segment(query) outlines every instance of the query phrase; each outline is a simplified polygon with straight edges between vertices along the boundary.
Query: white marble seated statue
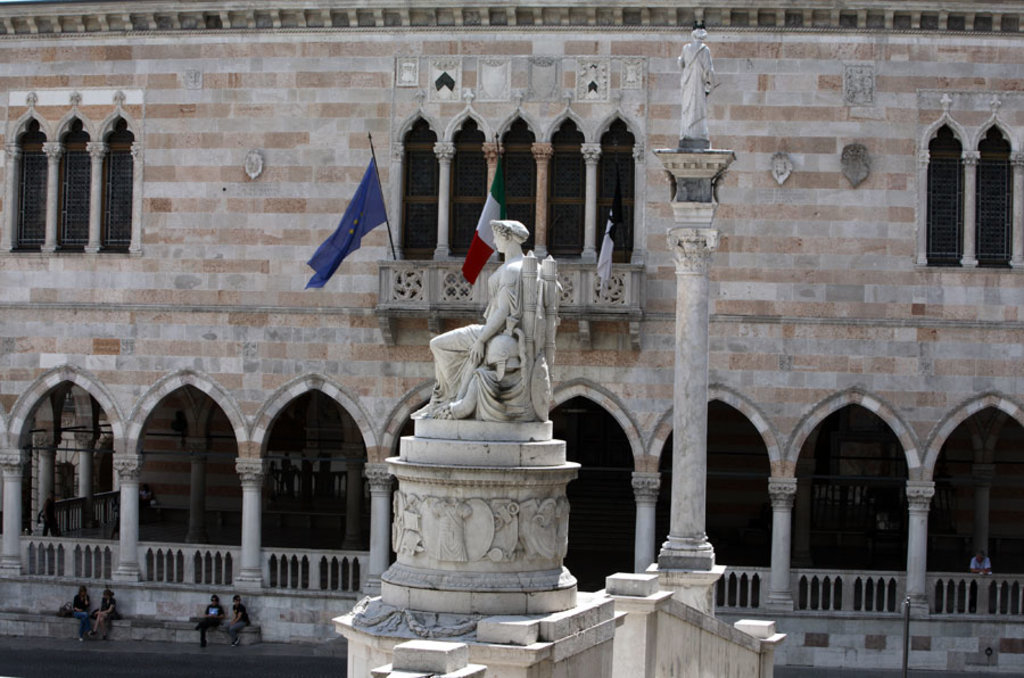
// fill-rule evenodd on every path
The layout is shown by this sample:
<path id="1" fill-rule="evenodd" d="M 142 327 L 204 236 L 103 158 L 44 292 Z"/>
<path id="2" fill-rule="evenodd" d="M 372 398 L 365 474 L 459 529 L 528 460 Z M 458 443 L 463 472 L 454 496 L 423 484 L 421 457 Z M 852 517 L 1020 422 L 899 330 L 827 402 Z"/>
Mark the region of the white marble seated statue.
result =
<path id="1" fill-rule="evenodd" d="M 430 402 L 413 415 L 413 419 L 469 419 L 510 422 L 547 420 L 551 396 L 550 367 L 553 362 L 559 288 L 555 262 L 550 256 L 539 266 L 532 252 L 524 256 L 521 248 L 530 233 L 519 221 L 493 220 L 492 226 L 496 248 L 505 261 L 487 280 L 488 300 L 483 323 L 464 326 L 434 337 L 430 342 L 437 380 Z"/>

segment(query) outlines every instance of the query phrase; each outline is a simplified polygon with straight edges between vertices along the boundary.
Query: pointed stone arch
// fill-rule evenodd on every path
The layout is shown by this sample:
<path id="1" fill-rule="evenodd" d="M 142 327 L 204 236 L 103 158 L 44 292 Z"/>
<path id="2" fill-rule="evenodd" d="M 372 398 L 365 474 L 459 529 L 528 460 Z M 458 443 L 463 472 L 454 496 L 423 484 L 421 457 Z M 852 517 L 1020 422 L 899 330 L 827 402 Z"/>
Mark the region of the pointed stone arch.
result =
<path id="1" fill-rule="evenodd" d="M 26 130 L 29 123 L 33 120 L 39 123 L 40 129 L 46 137 L 48 141 L 56 140 L 52 125 L 32 107 L 21 116 L 13 124 L 9 138 L 16 141 Z"/>
<path id="2" fill-rule="evenodd" d="M 670 408 L 662 414 L 649 437 L 646 449 L 648 457 L 653 458 L 653 466 L 645 470 L 652 471 L 657 471 L 661 463 L 661 456 L 665 450 L 665 446 L 673 431 L 673 409 Z"/>
<path id="3" fill-rule="evenodd" d="M 530 131 L 534 133 L 535 138 L 540 138 L 541 128 L 540 122 L 534 119 L 533 116 L 518 108 L 496 126 L 496 133 L 499 139 L 503 137 L 509 130 L 514 122 L 518 119 L 522 119 Z"/>
<path id="4" fill-rule="evenodd" d="M 608 390 L 588 380 L 582 379 L 577 379 L 560 385 L 554 392 L 552 409 L 575 397 L 583 397 L 592 401 L 601 407 L 613 417 L 624 433 L 629 443 L 635 467 L 644 454 L 643 440 L 638 427 L 629 414 L 627 409 L 619 399 Z"/>
<path id="5" fill-rule="evenodd" d="M 440 137 L 443 126 L 439 120 L 428 114 L 421 108 L 401 121 L 395 130 L 394 140 L 399 143 L 403 143 L 404 138 L 412 129 L 416 122 L 421 119 L 426 122 L 430 129 L 434 131 Z"/>
<path id="6" fill-rule="evenodd" d="M 617 108 L 608 114 L 602 119 L 598 123 L 595 128 L 594 135 L 594 140 L 599 141 L 604 134 L 608 131 L 613 123 L 617 120 L 621 120 L 628 130 L 634 137 L 638 146 L 644 143 L 644 135 L 637 123 L 620 108 Z"/>
<path id="7" fill-rule="evenodd" d="M 780 437 L 765 415 L 753 402 L 731 389 L 723 385 L 717 384 L 709 386 L 708 398 L 709 402 L 716 400 L 726 404 L 740 412 L 758 432 L 765 446 L 774 475 L 786 477 L 792 477 L 796 467 L 784 463 L 783 450 L 779 443 Z"/>
<path id="8" fill-rule="evenodd" d="M 125 419 L 117 402 L 110 390 L 96 377 L 84 369 L 71 365 L 62 365 L 49 370 L 38 377 L 18 399 L 13 407 L 5 429 L 10 432 L 10 442 L 20 447 L 28 444 L 29 432 L 26 427 L 38 407 L 48 393 L 61 383 L 68 382 L 78 386 L 95 398 L 107 416 L 116 449 L 124 442 L 126 436 Z"/>
<path id="9" fill-rule="evenodd" d="M 249 438 L 257 447 L 261 458 L 266 456 L 270 428 L 277 417 L 295 398 L 312 391 L 319 391 L 334 401 L 346 411 L 359 429 L 369 458 L 372 451 L 377 451 L 377 436 L 371 424 L 371 420 L 356 397 L 352 396 L 344 387 L 322 375 L 313 373 L 298 377 L 277 389 L 260 409 L 253 421 Z"/>
<path id="10" fill-rule="evenodd" d="M 486 140 L 492 140 L 494 135 L 494 130 L 484 117 L 472 107 L 469 103 L 461 112 L 450 120 L 444 131 L 442 141 L 450 142 L 454 140 L 454 136 L 467 119 L 471 119 L 478 125 Z"/>
<path id="11" fill-rule="evenodd" d="M 431 379 L 408 391 L 389 413 L 385 418 L 385 426 L 381 434 L 381 440 L 377 458 L 369 458 L 370 463 L 381 463 L 395 449 L 395 445 L 408 418 L 429 399 L 434 387 L 435 381 Z"/>
<path id="12" fill-rule="evenodd" d="M 953 118 L 947 111 L 924 129 L 919 139 L 919 150 L 923 153 L 927 153 L 929 144 L 935 136 L 940 128 L 944 126 L 948 126 L 956 138 L 966 150 L 969 146 L 970 136 L 965 128 Z"/>
<path id="13" fill-rule="evenodd" d="M 1012 151 L 1019 150 L 1020 147 L 1012 126 L 1005 123 L 997 113 L 993 113 L 988 119 L 977 128 L 971 140 L 970 150 L 977 150 L 981 142 L 992 128 L 997 129 L 1010 146 Z"/>
<path id="14" fill-rule="evenodd" d="M 102 141 L 114 130 L 117 120 L 122 119 L 125 121 L 127 128 L 134 136 L 137 141 L 141 139 L 141 129 L 139 125 L 129 113 L 118 107 L 116 110 L 106 117 L 98 127 L 98 135 L 95 140 Z"/>
<path id="15" fill-rule="evenodd" d="M 957 427 L 972 416 L 987 408 L 994 408 L 1001 411 L 1016 421 L 1019 425 L 1024 426 L 1024 407 L 1006 395 L 996 392 L 990 392 L 972 398 L 962 403 L 955 408 L 940 421 L 929 435 L 923 461 L 923 472 L 926 480 L 931 478 L 940 452 L 946 441 Z"/>
<path id="16" fill-rule="evenodd" d="M 53 141 L 59 141 L 63 136 L 69 132 L 75 120 L 81 121 L 83 129 L 89 136 L 91 141 L 99 140 L 95 133 L 95 124 L 76 107 L 65 113 L 56 126 L 56 134 Z"/>
<path id="17" fill-rule="evenodd" d="M 567 106 L 548 126 L 544 131 L 540 140 L 547 142 L 551 142 L 554 135 L 566 120 L 571 120 L 583 135 L 585 143 L 594 141 L 594 135 L 592 131 L 581 116 L 574 111 L 570 106 Z"/>
<path id="18" fill-rule="evenodd" d="M 168 375 L 160 379 L 141 397 L 133 408 L 129 418 L 126 433 L 127 453 L 139 454 L 142 441 L 142 434 L 146 421 L 163 398 L 184 386 L 191 386 L 205 394 L 215 402 L 225 414 L 233 430 L 238 447 L 240 451 L 248 441 L 246 420 L 233 396 L 223 387 L 209 376 L 193 370 L 185 369 Z"/>
<path id="19" fill-rule="evenodd" d="M 918 480 L 921 472 L 921 459 L 915 434 L 899 415 L 894 408 L 880 398 L 858 389 L 852 389 L 832 395 L 821 401 L 803 416 L 789 439 L 783 460 L 795 466 L 804 443 L 813 430 L 829 415 L 849 405 L 858 405 L 872 412 L 886 423 L 900 442 L 906 459 L 909 480 Z"/>

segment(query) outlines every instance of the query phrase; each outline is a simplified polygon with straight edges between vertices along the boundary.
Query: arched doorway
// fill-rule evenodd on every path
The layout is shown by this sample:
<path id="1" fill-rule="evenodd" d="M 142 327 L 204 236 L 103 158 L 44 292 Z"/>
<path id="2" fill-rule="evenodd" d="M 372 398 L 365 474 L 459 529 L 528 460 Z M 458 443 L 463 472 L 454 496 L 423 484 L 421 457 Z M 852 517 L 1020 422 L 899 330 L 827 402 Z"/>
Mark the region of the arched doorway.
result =
<path id="1" fill-rule="evenodd" d="M 554 437 L 565 441 L 567 459 L 581 464 L 578 478 L 568 484 L 567 495 L 570 503 L 569 544 L 565 565 L 577 579 L 581 590 L 598 590 L 604 588 L 605 576 L 617 572 L 631 572 L 633 567 L 635 508 L 631 479 L 634 466 L 630 445 L 624 432 L 611 415 L 597 404 L 584 397 L 575 397 L 555 408 L 551 414 Z"/>

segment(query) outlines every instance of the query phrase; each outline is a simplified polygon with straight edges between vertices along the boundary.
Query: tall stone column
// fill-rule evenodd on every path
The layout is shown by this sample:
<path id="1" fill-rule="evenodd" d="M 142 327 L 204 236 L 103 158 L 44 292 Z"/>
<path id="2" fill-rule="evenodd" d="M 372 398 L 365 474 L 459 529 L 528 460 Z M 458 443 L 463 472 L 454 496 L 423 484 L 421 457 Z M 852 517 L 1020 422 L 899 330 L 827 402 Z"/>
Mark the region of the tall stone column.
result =
<path id="1" fill-rule="evenodd" d="M 93 527 L 93 489 L 94 481 L 93 476 L 94 448 L 97 438 L 93 432 L 80 432 L 75 434 L 76 446 L 78 450 L 78 495 L 84 499 L 84 505 L 82 511 L 82 527 Z"/>
<path id="2" fill-rule="evenodd" d="M 906 592 L 912 607 L 920 612 L 927 612 L 928 606 L 926 585 L 928 516 L 931 501 L 935 491 L 933 481 L 907 481 L 906 491 L 908 502 L 908 530 Z"/>
<path id="3" fill-rule="evenodd" d="M 141 231 L 143 207 L 143 170 L 144 166 L 143 149 L 141 141 L 134 141 L 131 147 L 131 153 L 133 161 L 132 221 L 131 228 L 131 243 L 128 250 L 132 253 L 141 253 L 142 249 Z"/>
<path id="4" fill-rule="evenodd" d="M 791 584 L 791 573 L 790 560 L 791 546 L 792 514 L 798 483 L 796 478 L 773 478 L 769 479 L 769 492 L 773 514 L 772 526 L 771 567 L 767 604 L 770 609 L 785 610 L 792 610 L 794 606 Z"/>
<path id="5" fill-rule="evenodd" d="M 258 589 L 262 587 L 261 537 L 262 492 L 264 473 L 264 463 L 263 459 L 237 458 L 235 465 L 242 487 L 242 513 L 241 558 L 240 570 L 234 581 L 240 588 L 251 589 Z"/>
<path id="6" fill-rule="evenodd" d="M 977 463 L 972 465 L 972 475 L 974 482 L 973 552 L 984 551 L 989 552 L 990 501 L 991 487 L 995 471 L 995 464 L 989 464 Z"/>
<path id="7" fill-rule="evenodd" d="M 47 157 L 46 217 L 45 224 L 44 242 L 41 248 L 43 252 L 52 252 L 56 250 L 57 244 L 58 203 L 59 175 L 60 160 L 64 152 L 63 145 L 59 142 L 49 141 L 43 143 L 43 150 Z"/>
<path id="8" fill-rule="evenodd" d="M 16 142 L 7 142 L 4 147 L 6 154 L 3 230 L 3 236 L 0 242 L 0 249 L 5 250 L 13 248 L 17 242 L 17 224 L 18 200 L 16 187 L 19 183 L 21 150 Z"/>
<path id="9" fill-rule="evenodd" d="M 35 496 L 36 501 L 32 508 L 33 512 L 33 518 L 41 511 L 48 496 L 54 492 L 55 443 L 49 432 L 40 432 L 33 435 L 33 444 L 36 449 L 37 466 L 36 471 L 37 491 Z M 33 523 L 38 533 L 42 535 L 43 525 L 37 521 Z"/>
<path id="10" fill-rule="evenodd" d="M 581 261 L 586 262 L 595 262 L 597 257 L 596 244 L 597 201 L 598 195 L 597 169 L 601 151 L 601 147 L 599 143 L 588 142 L 583 144 L 581 150 L 585 165 L 585 199 L 584 222 L 584 238 Z"/>
<path id="11" fill-rule="evenodd" d="M 962 266 L 967 267 L 977 266 L 978 262 L 976 256 L 976 191 L 977 165 L 980 159 L 980 153 L 975 150 L 964 150 L 963 154 L 964 174 L 963 250 L 961 262 Z"/>
<path id="12" fill-rule="evenodd" d="M 366 463 L 362 469 L 369 485 L 371 499 L 369 567 L 363 589 L 365 594 L 377 594 L 380 590 L 380 577 L 390 564 L 391 495 L 392 483 L 392 476 L 385 463 Z"/>
<path id="13" fill-rule="evenodd" d="M 437 243 L 434 255 L 434 260 L 442 260 L 448 258 L 450 254 L 449 233 L 449 222 L 451 191 L 451 162 L 455 153 L 455 148 L 453 142 L 437 142 L 434 146 L 434 151 L 439 163 L 438 211 L 437 234 Z"/>
<path id="14" fill-rule="evenodd" d="M 1012 200 L 1013 210 L 1012 233 L 1011 237 L 1012 247 L 1011 266 L 1016 267 L 1024 266 L 1024 153 L 1018 151 L 1011 153 L 1011 162 L 1013 170 L 1013 195 Z"/>
<path id="15" fill-rule="evenodd" d="M 496 171 L 498 159 L 501 149 L 499 143 L 493 142 L 484 142 L 482 145 L 482 151 L 484 155 L 487 169 L 487 179 L 486 184 L 488 192 L 493 181 Z"/>
<path id="16" fill-rule="evenodd" d="M 118 477 L 120 486 L 119 507 L 120 516 L 119 535 L 119 554 L 118 565 L 113 576 L 116 581 L 137 581 L 141 578 L 138 554 L 139 518 L 139 481 L 141 474 L 143 458 L 139 454 L 115 454 L 113 456 L 113 465 Z"/>
<path id="17" fill-rule="evenodd" d="M 2 550 L 0 554 L 0 574 L 11 576 L 19 575 L 21 571 L 20 539 L 22 528 L 22 485 L 23 469 L 27 454 L 18 449 L 0 450 L 0 472 L 2 472 L 3 492 L 3 527 Z"/>
<path id="18" fill-rule="evenodd" d="M 107 152 L 107 144 L 103 142 L 88 142 L 86 146 L 91 160 L 90 209 L 88 231 L 88 239 L 85 251 L 92 253 L 100 252 L 100 239 L 103 198 L 102 192 L 103 182 L 103 162 Z"/>
<path id="19" fill-rule="evenodd" d="M 548 256 L 546 247 L 547 237 L 549 168 L 550 160 L 553 155 L 553 144 L 537 142 L 532 144 L 531 150 L 536 163 L 535 218 L 534 250 L 537 258 L 542 260 Z"/>
<path id="20" fill-rule="evenodd" d="M 342 545 L 342 549 L 358 549 L 362 542 L 361 526 L 362 522 L 363 478 L 362 473 L 363 461 L 351 461 L 346 463 L 346 504 L 345 531 Z"/>
<path id="21" fill-rule="evenodd" d="M 393 215 L 401 215 L 403 211 L 404 168 L 405 156 L 404 145 L 400 142 L 393 142 L 391 146 L 391 163 L 388 169 L 390 197 L 389 213 Z M 405 258 L 402 250 L 403 242 L 400 231 L 394 243 L 396 259 L 401 260 Z"/>
<path id="22" fill-rule="evenodd" d="M 916 248 L 917 252 L 916 263 L 923 266 L 928 262 L 927 250 L 928 230 L 926 222 L 928 211 L 928 192 L 926 188 L 928 184 L 928 170 L 930 162 L 930 153 L 926 147 L 918 153 L 917 166 L 918 198 L 917 205 L 919 224 L 916 236 Z"/>
<path id="23" fill-rule="evenodd" d="M 186 537 L 186 543 L 208 543 L 208 536 L 206 530 L 206 446 L 204 439 L 187 439 L 186 448 L 189 454 L 190 466 L 190 492 L 188 529 Z"/>
<path id="24" fill-rule="evenodd" d="M 660 474 L 656 472 L 632 472 L 632 484 L 636 505 L 635 534 L 634 572 L 642 573 L 655 561 L 656 529 L 656 507 L 660 486 Z"/>

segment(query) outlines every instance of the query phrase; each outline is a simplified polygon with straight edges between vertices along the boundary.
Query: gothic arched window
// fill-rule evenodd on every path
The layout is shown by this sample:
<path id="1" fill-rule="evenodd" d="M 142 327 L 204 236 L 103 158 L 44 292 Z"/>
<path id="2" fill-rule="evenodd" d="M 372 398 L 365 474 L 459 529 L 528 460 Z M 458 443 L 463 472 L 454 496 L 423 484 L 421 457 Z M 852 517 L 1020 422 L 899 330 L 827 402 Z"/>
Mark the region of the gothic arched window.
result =
<path id="1" fill-rule="evenodd" d="M 106 136 L 107 153 L 104 159 L 103 179 L 104 183 L 104 205 L 101 235 L 101 248 L 105 250 L 124 251 L 131 245 L 134 171 L 134 160 L 131 152 L 134 136 L 124 119 L 118 119 L 110 133 Z"/>
<path id="2" fill-rule="evenodd" d="M 943 125 L 929 144 L 929 159 L 927 179 L 927 260 L 929 265 L 959 265 L 963 249 L 963 177 L 962 146 L 949 127 Z"/>
<path id="3" fill-rule="evenodd" d="M 452 165 L 451 175 L 449 236 L 452 254 L 463 255 L 467 253 L 471 242 L 490 187 L 487 184 L 487 165 L 483 150 L 485 136 L 473 119 L 467 119 L 453 138 L 455 149 Z"/>
<path id="4" fill-rule="evenodd" d="M 534 241 L 536 209 L 536 161 L 533 156 L 532 147 L 536 137 L 522 119 L 516 119 L 502 138 L 503 156 L 503 170 L 505 181 L 507 216 L 524 224 L 530 232 L 530 237 L 524 244 L 524 249 L 528 250 L 534 248 Z"/>
<path id="5" fill-rule="evenodd" d="M 634 152 L 635 138 L 623 121 L 616 119 L 601 138 L 601 153 L 598 166 L 599 174 L 598 182 L 599 192 L 597 203 L 598 222 L 596 232 L 597 241 L 595 246 L 599 251 L 604 235 L 608 215 L 613 201 L 616 181 L 620 184 L 623 213 L 623 221 L 616 231 L 613 261 L 628 262 L 632 254 L 634 213 Z"/>
<path id="6" fill-rule="evenodd" d="M 21 152 L 19 180 L 17 195 L 17 204 L 15 249 L 24 250 L 39 250 L 45 239 L 47 170 L 47 158 L 43 150 L 43 145 L 47 140 L 37 120 L 31 120 L 17 141 Z"/>
<path id="7" fill-rule="evenodd" d="M 60 170 L 59 215 L 57 242 L 59 248 L 65 250 L 83 250 L 88 241 L 90 210 L 91 162 L 86 146 L 90 140 L 89 134 L 85 132 L 81 121 L 76 119 L 62 139 L 63 149 Z"/>
<path id="8" fill-rule="evenodd" d="M 991 127 L 978 147 L 980 156 L 977 168 L 976 187 L 976 243 L 978 264 L 982 266 L 1008 266 L 1011 258 L 1011 245 L 1013 178 L 1010 162 L 1010 145 L 996 127 Z"/>
<path id="9" fill-rule="evenodd" d="M 411 259 L 420 259 L 432 257 L 437 241 L 439 165 L 433 148 L 438 137 L 425 120 L 418 119 L 404 138 L 404 189 L 402 211 L 402 244 L 404 256 Z"/>
<path id="10" fill-rule="evenodd" d="M 567 119 L 552 137 L 553 152 L 549 177 L 549 210 L 547 247 L 550 254 L 557 256 L 580 256 L 583 247 L 585 205 L 585 168 L 581 148 L 585 138 L 573 121 Z"/>

